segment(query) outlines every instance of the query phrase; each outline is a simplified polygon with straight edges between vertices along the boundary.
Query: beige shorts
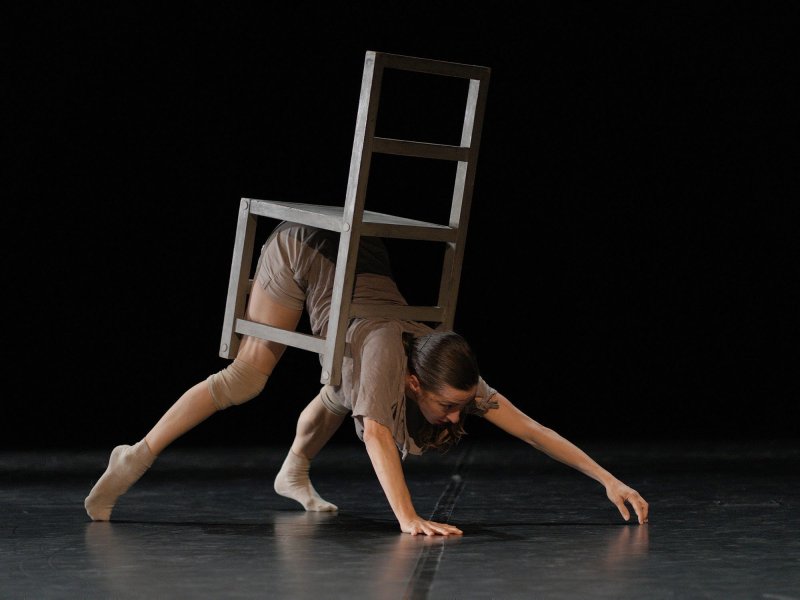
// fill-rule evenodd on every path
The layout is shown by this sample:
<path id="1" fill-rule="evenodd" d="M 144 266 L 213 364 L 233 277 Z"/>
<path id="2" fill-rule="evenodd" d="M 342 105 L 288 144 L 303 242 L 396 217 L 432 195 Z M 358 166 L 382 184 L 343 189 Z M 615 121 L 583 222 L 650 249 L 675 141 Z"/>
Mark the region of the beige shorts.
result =
<path id="1" fill-rule="evenodd" d="M 295 236 L 291 235 L 286 226 L 282 223 L 270 236 L 262 247 L 256 268 L 255 277 L 257 284 L 263 289 L 278 303 L 296 310 L 303 310 L 307 292 L 307 279 L 304 275 L 310 267 L 314 260 L 323 260 L 318 253 L 304 244 Z"/>

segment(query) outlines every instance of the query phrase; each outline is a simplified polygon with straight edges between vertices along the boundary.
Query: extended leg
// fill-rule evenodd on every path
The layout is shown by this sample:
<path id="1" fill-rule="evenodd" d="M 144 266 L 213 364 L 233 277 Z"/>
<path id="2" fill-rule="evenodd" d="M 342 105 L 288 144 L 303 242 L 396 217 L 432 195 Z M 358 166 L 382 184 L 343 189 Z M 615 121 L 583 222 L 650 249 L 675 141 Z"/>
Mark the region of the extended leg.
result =
<path id="1" fill-rule="evenodd" d="M 93 487 L 83 504 L 92 520 L 108 520 L 116 502 L 146 471 L 161 452 L 172 442 L 219 410 L 246 401 L 259 393 L 285 350 L 285 345 L 247 337 L 242 342 L 236 360 L 224 370 L 210 378 L 215 384 L 215 395 L 208 380 L 198 383 L 188 390 L 175 402 L 141 441 L 132 446 L 118 446 L 112 452 L 106 471 Z M 253 320 L 293 331 L 297 327 L 302 311 L 289 308 L 276 302 L 256 285 L 251 294 L 248 310 Z"/>
<path id="2" fill-rule="evenodd" d="M 327 409 L 318 395 L 302 412 L 298 420 L 295 439 L 289 452 L 275 480 L 274 487 L 278 494 L 296 500 L 308 511 L 336 511 L 337 506 L 321 498 L 314 488 L 309 478 L 310 462 L 329 440 L 344 420 L 345 415 L 336 414 Z"/>

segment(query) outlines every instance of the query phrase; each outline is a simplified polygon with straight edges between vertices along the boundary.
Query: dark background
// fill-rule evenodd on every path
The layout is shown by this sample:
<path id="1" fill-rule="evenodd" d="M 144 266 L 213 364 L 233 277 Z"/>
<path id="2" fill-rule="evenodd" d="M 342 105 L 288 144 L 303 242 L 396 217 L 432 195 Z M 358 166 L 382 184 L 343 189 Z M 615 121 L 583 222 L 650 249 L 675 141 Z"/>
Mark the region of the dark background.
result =
<path id="1" fill-rule="evenodd" d="M 375 50 L 489 66 L 492 71 L 456 324 L 477 350 L 484 377 L 530 415 L 572 439 L 783 439 L 798 436 L 798 324 L 797 98 L 789 91 L 798 68 L 789 43 L 796 34 L 797 10 L 792 3 L 700 2 L 557 2 L 537 3 L 351 3 L 248 9 L 229 3 L 180 11 L 115 3 L 92 9 L 64 5 L 12 15 L 4 55 L 12 60 L 4 78 L 6 144 L 3 209 L 6 337 L 1 444 L 5 447 L 102 447 L 138 441 L 184 389 L 228 364 L 217 355 L 240 197 L 343 204 L 365 50 Z M 290 348 L 260 399 L 218 415 L 179 440 L 178 444 L 282 444 L 291 441 L 296 416 L 319 388 L 319 364 L 313 354 Z M 400 179 L 386 185 L 391 202 L 414 208 L 430 200 Z M 397 273 L 410 296 L 421 284 L 409 266 L 426 261 L 404 249 Z M 395 118 L 425 117 L 424 109 L 398 93 L 409 109 Z M 497 435 L 477 418 L 469 427 L 475 436 Z M 335 439 L 344 443 L 356 439 L 348 423 Z"/>

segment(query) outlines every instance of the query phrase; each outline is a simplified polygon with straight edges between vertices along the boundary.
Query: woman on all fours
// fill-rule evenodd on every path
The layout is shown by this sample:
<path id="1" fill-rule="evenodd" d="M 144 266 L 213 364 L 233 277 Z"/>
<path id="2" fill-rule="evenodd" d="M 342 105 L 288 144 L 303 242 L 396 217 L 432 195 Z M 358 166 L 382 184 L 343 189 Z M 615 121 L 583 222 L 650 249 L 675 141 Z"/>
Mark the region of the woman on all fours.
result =
<path id="1" fill-rule="evenodd" d="M 630 517 L 628 505 L 634 510 L 640 524 L 648 521 L 648 504 L 639 493 L 616 478 L 571 442 L 527 416 L 480 377 L 477 361 L 467 342 L 455 332 L 437 332 L 422 323 L 387 319 L 353 319 L 347 333 L 352 358 L 345 358 L 340 386 L 324 386 L 299 416 L 295 438 L 274 483 L 276 493 L 298 501 L 307 511 L 334 511 L 338 507 L 319 496 L 309 478 L 310 463 L 350 413 L 402 532 L 414 534 L 443 535 L 463 533 L 453 525 L 426 520 L 416 513 L 403 475 L 402 461 L 409 454 L 419 454 L 431 448 L 444 449 L 459 441 L 467 414 L 478 414 L 510 434 L 598 481 L 626 520 Z M 108 467 L 85 500 L 86 513 L 94 520 L 109 520 L 116 501 L 150 468 L 156 457 L 172 442 L 219 410 L 244 403 L 260 394 L 286 346 L 245 335 L 235 360 L 226 368 L 191 387 L 176 401 L 142 440 L 132 446 L 118 446 L 112 451 Z M 338 240 L 337 233 L 285 222 L 278 225 L 263 246 L 247 308 L 247 319 L 288 330 L 296 329 L 305 306 L 313 333 L 319 335 L 327 330 Z M 378 238 L 361 237 L 353 302 L 406 305 L 392 277 L 386 248 Z"/>

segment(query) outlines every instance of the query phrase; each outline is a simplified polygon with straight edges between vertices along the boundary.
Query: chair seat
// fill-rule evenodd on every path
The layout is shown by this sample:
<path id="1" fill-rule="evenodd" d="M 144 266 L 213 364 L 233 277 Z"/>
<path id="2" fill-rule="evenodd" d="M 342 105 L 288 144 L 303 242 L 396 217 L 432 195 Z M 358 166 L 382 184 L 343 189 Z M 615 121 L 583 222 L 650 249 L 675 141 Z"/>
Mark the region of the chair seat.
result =
<path id="1" fill-rule="evenodd" d="M 457 240 L 458 229 L 444 225 L 371 211 L 365 209 L 362 214 L 361 235 L 378 237 L 446 242 L 453 242 Z M 344 213 L 346 209 L 342 206 L 333 206 L 269 200 L 247 199 L 250 203 L 250 212 L 258 215 L 311 226 L 338 232 L 345 231 L 348 224 Z"/>

